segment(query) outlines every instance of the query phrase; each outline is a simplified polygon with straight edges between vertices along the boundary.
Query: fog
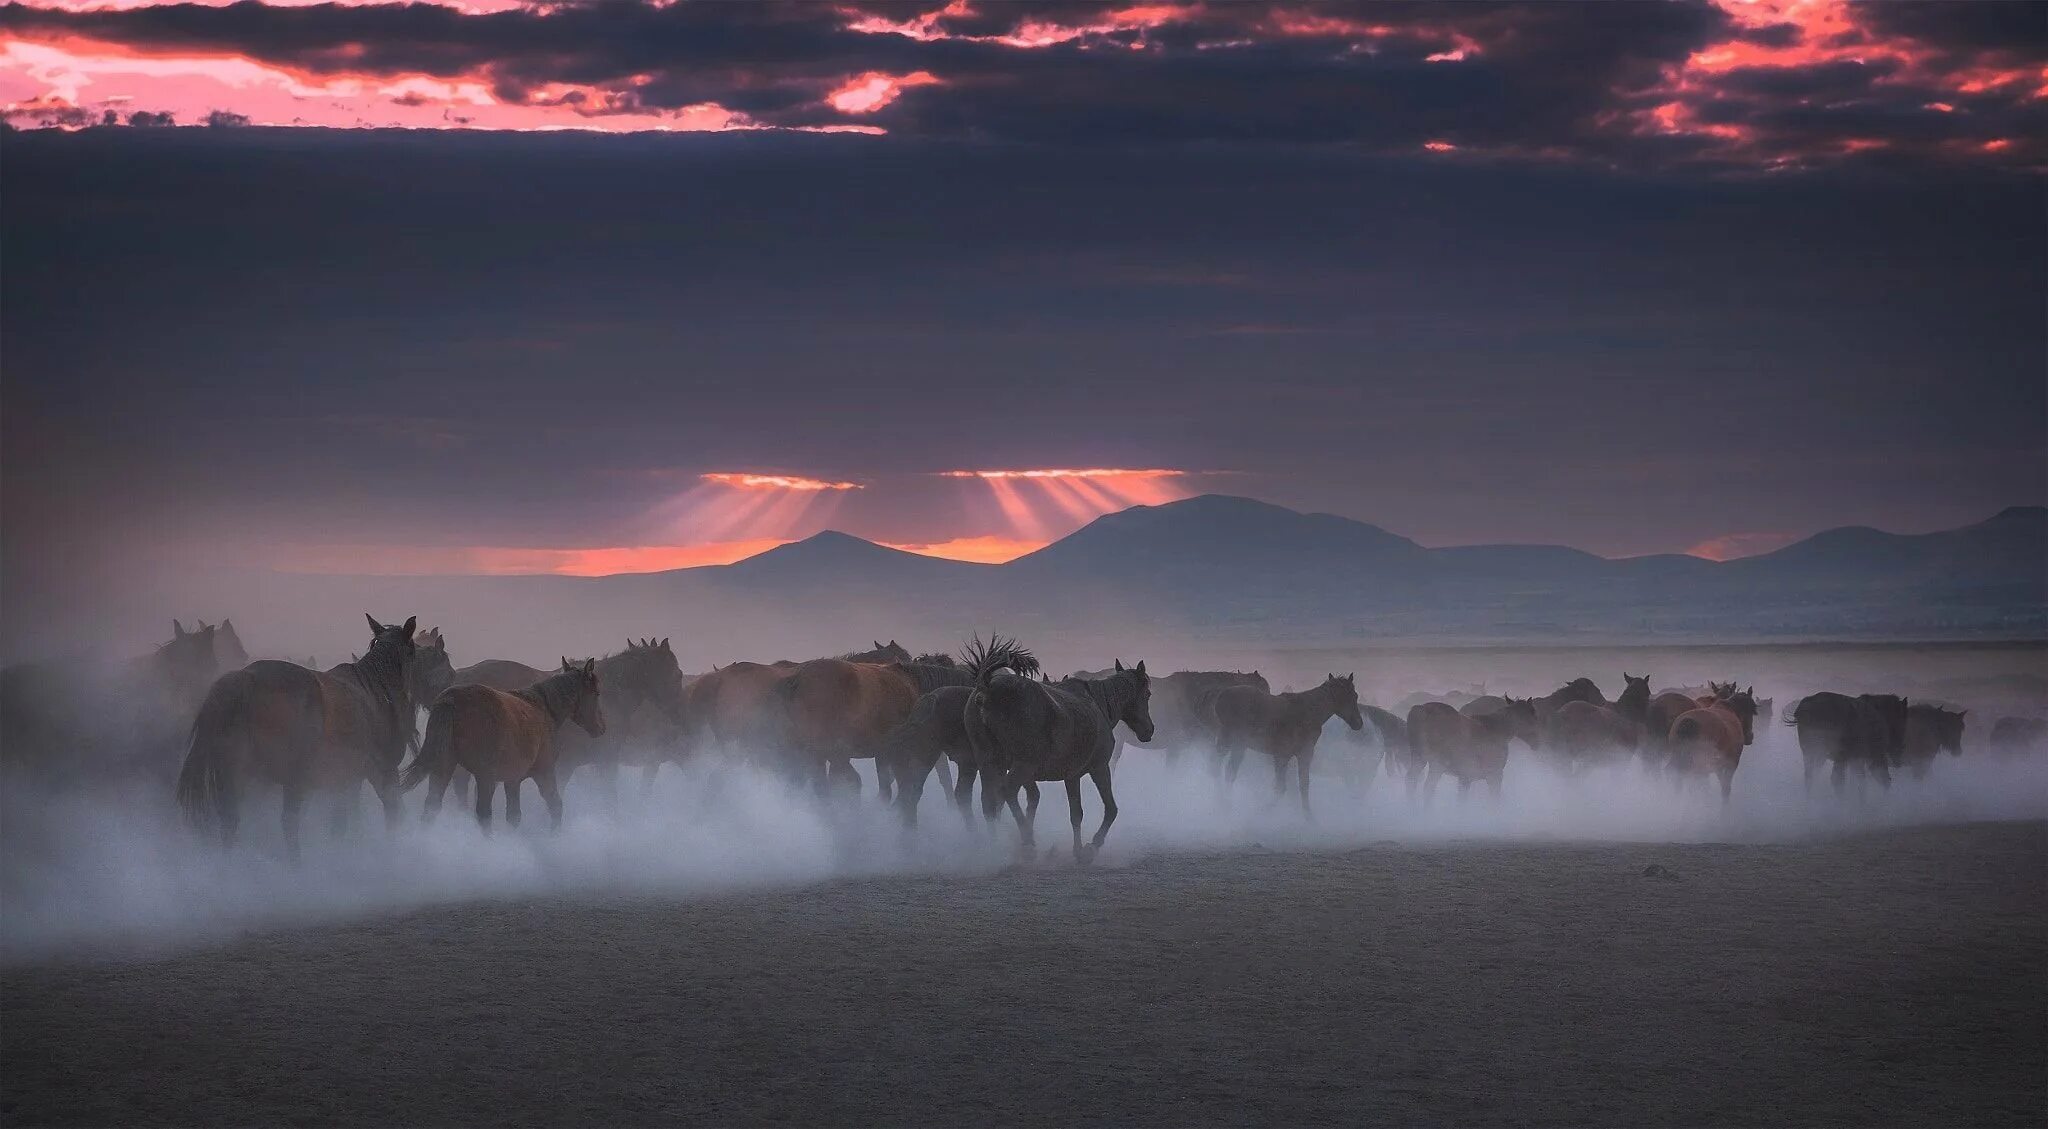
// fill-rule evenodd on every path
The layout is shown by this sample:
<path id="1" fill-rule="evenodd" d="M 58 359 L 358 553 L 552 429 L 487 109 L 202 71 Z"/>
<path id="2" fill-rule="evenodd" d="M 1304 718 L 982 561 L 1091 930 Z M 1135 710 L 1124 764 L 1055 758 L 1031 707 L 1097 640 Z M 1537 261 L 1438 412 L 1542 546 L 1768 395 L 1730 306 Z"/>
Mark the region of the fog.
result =
<path id="1" fill-rule="evenodd" d="M 553 833 L 529 784 L 522 827 L 497 824 L 487 837 L 453 795 L 435 825 L 421 825 L 422 789 L 405 795 L 401 825 L 390 835 L 367 788 L 355 803 L 352 830 L 330 838 L 331 801 L 316 796 L 306 807 L 303 862 L 284 861 L 275 791 L 254 790 L 243 811 L 241 843 L 227 853 L 180 822 L 162 765 L 129 767 L 57 778 L 13 768 L 0 809 L 0 958 L 10 962 L 142 954 L 225 942 L 253 931 L 348 921 L 481 900 L 715 897 L 739 889 L 918 875 L 968 883 L 1016 865 L 1073 868 L 1062 787 L 1048 784 L 1036 822 L 1039 856 L 1021 860 L 1013 821 L 964 820 L 930 781 L 913 831 L 876 798 L 872 762 L 861 761 L 862 796 L 817 797 L 756 770 L 711 760 L 664 768 L 651 792 L 642 792 L 637 769 L 622 774 L 616 811 L 587 770 L 568 783 L 564 827 Z M 1819 650 L 1772 658 L 1703 652 L 1692 661 L 1702 669 L 1742 676 L 1743 666 L 1817 670 L 1816 680 L 1757 684 L 1784 711 L 1796 695 L 1826 683 L 1850 690 L 1947 686 L 1946 700 L 1974 707 L 1962 757 L 1941 756 L 1923 781 L 1900 772 L 1889 790 L 1854 777 L 1838 798 L 1823 773 L 1807 795 L 1792 729 L 1760 722 L 1725 809 L 1711 785 L 1679 790 L 1626 764 L 1568 781 L 1516 744 L 1498 803 L 1477 786 L 1463 800 L 1448 777 L 1429 806 L 1410 805 L 1396 780 L 1376 774 L 1379 752 L 1331 723 L 1318 749 L 1313 821 L 1304 820 L 1292 792 L 1275 799 L 1269 760 L 1252 752 L 1234 788 L 1221 789 L 1204 753 L 1128 749 L 1113 776 L 1121 813 L 1095 866 L 1127 868 L 1164 853 L 1450 849 L 1471 840 L 1781 843 L 1918 824 L 2048 818 L 2048 756 L 2000 759 L 1984 750 L 1984 737 L 1998 712 L 2037 712 L 2038 647 L 1959 653 Z M 1612 693 L 1630 655 L 1462 653 L 1434 660 L 1358 655 L 1366 700 L 1392 706 L 1394 687 L 1450 691 L 1474 668 L 1502 671 L 1491 688 L 1517 693 L 1589 672 Z M 1087 834 L 1102 811 L 1092 785 L 1083 785 Z M 1310 684 L 1304 667 L 1274 678 L 1275 689 Z"/>

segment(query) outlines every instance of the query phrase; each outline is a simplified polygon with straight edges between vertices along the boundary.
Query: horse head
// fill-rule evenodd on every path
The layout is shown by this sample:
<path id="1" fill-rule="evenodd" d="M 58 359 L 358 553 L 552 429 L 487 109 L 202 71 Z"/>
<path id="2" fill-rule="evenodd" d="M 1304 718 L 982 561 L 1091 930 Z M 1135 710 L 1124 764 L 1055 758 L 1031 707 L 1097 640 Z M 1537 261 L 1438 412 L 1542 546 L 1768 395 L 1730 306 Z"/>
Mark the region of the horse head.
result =
<path id="1" fill-rule="evenodd" d="M 1145 662 L 1141 659 L 1134 667 L 1125 668 L 1119 659 L 1115 663 L 1112 677 L 1126 681 L 1133 689 L 1132 693 L 1125 695 L 1119 716 L 1110 719 L 1112 723 L 1122 721 L 1142 743 L 1154 739 L 1155 727 L 1149 712 L 1150 681 Z"/>
<path id="2" fill-rule="evenodd" d="M 685 712 L 680 669 L 669 638 L 630 640 L 626 649 L 606 661 L 622 709 L 630 711 L 641 700 L 652 702 L 671 721 L 682 722 Z"/>
<path id="3" fill-rule="evenodd" d="M 1331 700 L 1333 713 L 1343 721 L 1354 732 L 1364 729 L 1364 720 L 1360 711 L 1354 672 L 1341 677 L 1329 672 L 1322 687 Z"/>
<path id="4" fill-rule="evenodd" d="M 420 705 L 431 705 L 454 681 L 454 670 L 446 646 L 445 639 L 438 627 L 415 637 L 415 652 L 406 672 L 409 692 L 413 701 Z"/>
<path id="5" fill-rule="evenodd" d="M 572 720 L 591 737 L 604 736 L 606 726 L 600 704 L 600 689 L 595 667 L 596 660 L 591 658 L 579 665 L 562 656 L 562 674 L 568 676 L 570 693 L 564 712 L 567 720 Z"/>

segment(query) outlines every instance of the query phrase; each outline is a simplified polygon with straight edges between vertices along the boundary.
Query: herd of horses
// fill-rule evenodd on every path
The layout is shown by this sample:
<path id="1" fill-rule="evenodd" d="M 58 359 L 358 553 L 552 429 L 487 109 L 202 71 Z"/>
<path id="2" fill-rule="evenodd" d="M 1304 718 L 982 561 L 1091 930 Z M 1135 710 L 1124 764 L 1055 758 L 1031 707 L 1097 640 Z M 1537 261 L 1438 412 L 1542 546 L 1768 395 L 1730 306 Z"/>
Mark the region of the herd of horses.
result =
<path id="1" fill-rule="evenodd" d="M 1611 701 L 1584 676 L 1538 698 L 1468 693 L 1413 698 L 1387 710 L 1360 702 L 1355 676 L 1331 674 L 1307 690 L 1275 693 L 1260 672 L 1184 671 L 1154 676 L 1143 661 L 1052 679 L 1014 638 L 975 639 L 961 655 L 913 654 L 892 640 L 858 653 L 806 661 L 736 662 L 686 676 L 667 638 L 633 639 L 619 652 L 542 669 L 502 658 L 454 667 L 442 632 L 367 618 L 371 641 L 359 658 L 324 670 L 271 658 L 250 662 L 229 621 L 175 632 L 135 673 L 168 701 L 193 700 L 174 795 L 188 819 L 234 843 L 243 793 L 254 784 L 280 788 L 286 849 L 296 858 L 302 809 L 313 796 L 331 797 L 335 830 L 344 829 L 366 783 L 395 822 L 404 792 L 426 783 L 425 817 L 432 819 L 453 786 L 488 832 L 499 793 L 506 822 L 519 823 L 521 787 L 532 779 L 556 826 L 562 819 L 562 783 L 579 768 L 595 771 L 615 801 L 618 773 L 637 767 L 650 787 L 663 765 L 744 758 L 822 794 L 861 789 L 857 760 L 873 761 L 880 793 L 913 826 L 926 783 L 934 777 L 971 822 L 977 781 L 985 820 L 1009 810 L 1029 850 L 1041 783 L 1066 785 L 1076 858 L 1091 859 L 1118 816 L 1112 775 L 1127 747 L 1205 754 L 1220 782 L 1233 782 L 1248 751 L 1271 760 L 1276 798 L 1293 782 L 1304 814 L 1311 816 L 1311 766 L 1327 725 L 1348 736 L 1347 769 L 1385 770 L 1414 802 L 1429 803 L 1443 777 L 1499 795 L 1513 744 L 1573 777 L 1629 761 L 1672 782 L 1717 781 L 1725 804 L 1745 750 L 1774 715 L 1773 702 L 1734 682 L 1654 692 L 1649 677 L 1623 673 L 1623 691 Z M 1923 776 L 1940 752 L 1961 753 L 1964 712 L 1891 695 L 1820 692 L 1801 699 L 1782 718 L 1797 730 L 1807 786 L 1826 767 L 1838 791 L 1852 771 L 1889 785 L 1895 770 Z M 2019 750 L 2048 742 L 2048 721 L 2004 717 L 1991 730 L 1993 748 Z M 1103 809 L 1093 836 L 1083 838 L 1082 782 L 1092 783 Z"/>

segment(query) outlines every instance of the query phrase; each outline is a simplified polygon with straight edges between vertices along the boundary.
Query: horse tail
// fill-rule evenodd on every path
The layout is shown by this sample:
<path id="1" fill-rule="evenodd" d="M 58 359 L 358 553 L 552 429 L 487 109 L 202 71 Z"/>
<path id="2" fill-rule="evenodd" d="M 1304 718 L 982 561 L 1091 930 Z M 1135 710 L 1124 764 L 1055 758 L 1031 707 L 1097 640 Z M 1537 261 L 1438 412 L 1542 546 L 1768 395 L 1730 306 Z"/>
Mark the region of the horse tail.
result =
<path id="1" fill-rule="evenodd" d="M 993 633 L 985 644 L 977 634 L 963 651 L 977 690 L 987 690 L 994 675 L 998 670 L 1007 669 L 1027 677 L 1039 669 L 1039 662 L 1030 652 L 1019 645 L 1016 639 Z"/>
<path id="2" fill-rule="evenodd" d="M 400 792 L 409 790 L 424 781 L 435 771 L 446 766 L 452 761 L 456 710 L 452 702 L 438 699 L 430 709 L 424 736 L 412 760 L 404 769 L 398 781 Z"/>
<path id="3" fill-rule="evenodd" d="M 220 814 L 233 810 L 236 800 L 234 772 L 237 752 L 247 736 L 239 731 L 251 679 L 241 670 L 218 677 L 208 692 L 193 723 L 186 756 L 176 786 L 176 801 L 190 824 L 203 830 L 214 827 Z"/>

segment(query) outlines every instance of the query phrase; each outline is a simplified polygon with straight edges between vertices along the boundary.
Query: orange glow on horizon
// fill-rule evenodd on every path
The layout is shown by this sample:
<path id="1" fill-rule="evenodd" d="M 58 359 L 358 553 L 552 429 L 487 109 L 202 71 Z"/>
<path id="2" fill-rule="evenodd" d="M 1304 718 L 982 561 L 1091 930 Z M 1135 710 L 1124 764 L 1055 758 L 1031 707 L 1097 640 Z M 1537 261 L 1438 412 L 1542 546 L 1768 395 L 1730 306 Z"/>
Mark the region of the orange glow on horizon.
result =
<path id="1" fill-rule="evenodd" d="M 1684 555 L 1720 562 L 1762 554 L 1784 547 L 1797 539 L 1794 534 L 1775 532 L 1744 532 L 1723 535 L 1705 540 L 1684 550 Z"/>
<path id="2" fill-rule="evenodd" d="M 925 556 L 975 563 L 994 564 L 1004 563 L 1045 547 L 1049 542 L 1039 539 L 1028 539 L 997 536 L 975 536 L 930 543 L 883 543 L 886 547 Z"/>

